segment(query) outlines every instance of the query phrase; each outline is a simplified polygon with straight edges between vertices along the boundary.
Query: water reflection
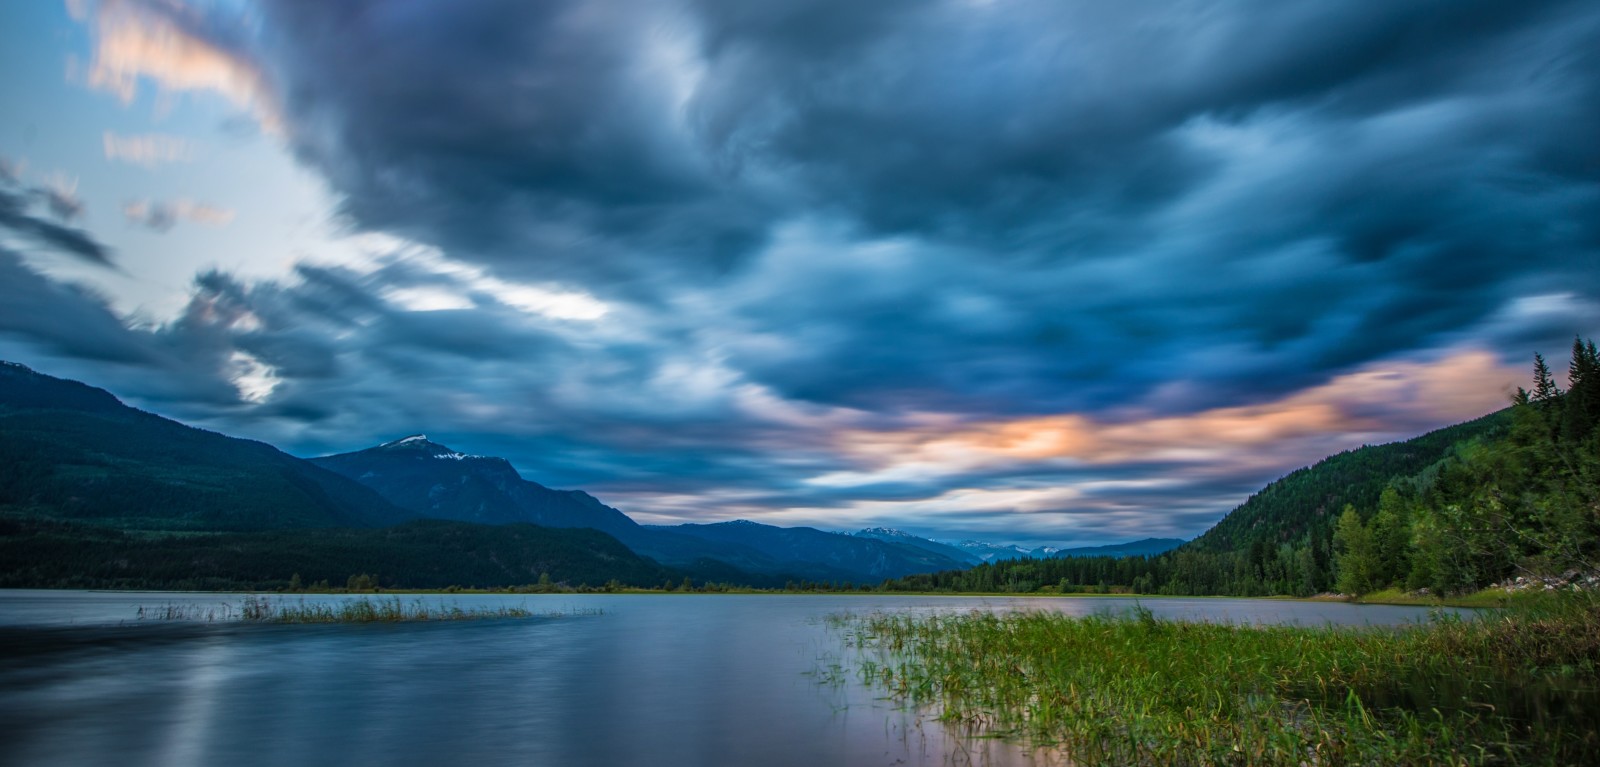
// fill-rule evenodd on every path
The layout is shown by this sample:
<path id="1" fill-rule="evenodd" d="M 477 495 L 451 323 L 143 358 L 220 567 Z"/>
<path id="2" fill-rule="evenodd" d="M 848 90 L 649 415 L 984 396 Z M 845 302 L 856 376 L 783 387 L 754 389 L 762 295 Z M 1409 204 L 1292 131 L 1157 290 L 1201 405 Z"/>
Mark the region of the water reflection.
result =
<path id="1" fill-rule="evenodd" d="M 554 611 L 602 610 L 565 617 L 427 624 L 296 626 L 126 624 L 138 608 L 188 599 L 218 601 L 218 595 L 95 594 L 0 591 L 0 717 L 0 718 L 10 730 L 0 744 L 0 764 L 301 765 L 431 765 L 443 763 L 541 765 L 996 765 L 1059 765 L 1054 756 L 951 730 L 925 716 L 902 710 L 851 678 L 832 683 L 815 675 L 843 650 L 819 619 L 829 614 L 878 610 L 1054 609 L 1087 612 L 1112 605 L 1104 600 L 998 600 L 780 596 L 441 597 L 467 606 L 507 603 Z M 1214 600 L 1146 602 L 1180 616 L 1200 609 L 1232 620 L 1323 622 L 1318 605 Z M 1388 622 L 1422 617 L 1423 611 L 1338 613 Z"/>

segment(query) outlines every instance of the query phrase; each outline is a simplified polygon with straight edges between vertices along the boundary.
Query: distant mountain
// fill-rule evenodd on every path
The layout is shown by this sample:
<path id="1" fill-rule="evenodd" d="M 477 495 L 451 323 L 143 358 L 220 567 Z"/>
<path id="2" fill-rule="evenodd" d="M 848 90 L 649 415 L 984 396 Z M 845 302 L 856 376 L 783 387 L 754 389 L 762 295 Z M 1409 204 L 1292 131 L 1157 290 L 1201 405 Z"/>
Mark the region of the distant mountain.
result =
<path id="1" fill-rule="evenodd" d="M 858 583 L 966 567 L 966 562 L 914 545 L 869 537 L 826 532 L 806 527 L 785 528 L 740 520 L 713 524 L 687 524 L 659 529 L 712 541 L 743 546 L 760 552 L 778 563 L 779 567 L 814 580 L 844 580 Z"/>
<path id="2" fill-rule="evenodd" d="M 989 562 L 1016 559 L 1026 559 L 1043 558 L 1049 556 L 1048 552 L 1038 549 L 1027 549 L 1014 545 L 1005 545 L 988 543 L 974 540 L 965 540 L 955 546 L 984 562 Z"/>
<path id="3" fill-rule="evenodd" d="M 1126 543 L 1089 547 L 1079 547 L 1056 550 L 1050 556 L 1063 558 L 1068 557 L 1100 557 L 1153 556 L 1177 548 L 1186 542 L 1182 539 L 1170 538 L 1147 538 Z"/>
<path id="4" fill-rule="evenodd" d="M 591 528 L 611 534 L 634 551 L 666 564 L 706 573 L 705 578 L 768 583 L 771 579 L 740 577 L 741 572 L 775 576 L 791 575 L 765 555 L 745 547 L 688 536 L 668 530 L 641 526 L 619 511 L 580 491 L 556 490 L 523 478 L 506 459 L 465 454 L 434 442 L 418 434 L 359 451 L 310 459 L 313 463 L 366 485 L 394 504 L 423 517 L 498 525 L 527 523 L 559 528 Z"/>
<path id="5" fill-rule="evenodd" d="M 953 545 L 936 541 L 918 536 L 896 529 L 880 527 L 874 527 L 855 531 L 852 535 L 908 545 L 969 565 L 975 565 L 985 561 L 975 554 Z"/>
<path id="6" fill-rule="evenodd" d="M 269 582 L 279 576 L 266 565 L 294 560 L 293 550 L 315 551 L 329 571 L 363 567 L 358 562 L 392 562 L 403 569 L 413 567 L 417 532 L 330 532 L 335 528 L 379 528 L 422 517 L 466 526 L 447 530 L 468 549 L 439 548 L 434 573 L 493 580 L 477 559 L 484 550 L 510 569 L 501 575 L 528 574 L 519 563 L 567 538 L 511 528 L 521 524 L 560 529 L 587 528 L 612 536 L 632 551 L 701 580 L 769 585 L 798 580 L 868 583 L 888 578 L 969 566 L 975 559 L 941 543 L 889 534 L 854 536 L 750 523 L 647 528 L 584 492 L 555 490 L 523 478 L 505 459 L 466 454 L 416 435 L 355 452 L 302 461 L 267 445 L 198 429 L 128 407 L 106 391 L 0 363 L 0 519 L 15 525 L 0 532 L 0 548 L 25 562 L 28 552 L 54 551 L 92 583 L 175 584 L 185 572 L 212 584 Z M 61 584 L 47 566 L 26 577 L 12 571 L 6 583 Z M 231 537 L 214 534 L 316 528 L 325 534 Z M 187 541 L 174 537 L 126 537 L 116 530 L 213 534 Z M 512 549 L 485 547 L 484 540 L 502 533 L 519 541 Z M 611 578 L 639 572 L 626 559 L 616 559 Z M 244 567 L 240 551 L 261 558 L 261 568 Z M 163 569 L 154 563 L 162 557 L 191 565 Z"/>
<path id="7" fill-rule="evenodd" d="M 646 529 L 585 493 L 553 490 L 522 480 L 504 460 L 461 454 L 417 436 L 364 451 L 321 459 L 329 468 L 282 453 L 271 446 L 190 427 L 122 404 L 106 391 L 0 361 L 0 541 L 0 582 L 9 585 L 175 585 L 210 588 L 272 582 L 271 562 L 296 561 L 292 551 L 316 552 L 321 567 L 353 572 L 379 562 L 396 563 L 387 572 L 398 578 L 422 561 L 433 562 L 421 570 L 463 585 L 500 583 L 531 574 L 517 563 L 568 562 L 557 570 L 592 579 L 658 584 L 657 574 L 762 586 L 781 585 L 788 574 L 773 571 L 770 559 L 750 549 Z M 460 521 L 455 528 L 389 528 L 421 516 Z M 587 528 L 628 554 L 623 558 L 585 538 L 588 532 L 543 530 L 530 524 L 554 528 Z M 428 555 L 418 529 L 450 532 Z M 634 551 L 675 566 L 670 573 L 655 563 L 638 570 Z M 285 531 L 283 535 L 230 536 L 248 531 Z M 125 536 L 119 530 L 183 534 Z M 566 561 L 556 554 L 563 546 L 578 546 Z M 258 557 L 260 568 L 242 564 Z M 166 556 L 171 567 L 154 564 Z"/>
<path id="8" fill-rule="evenodd" d="M 256 530 L 313 527 L 366 527 L 392 524 L 415 517 L 363 486 L 264 444 L 194 428 L 124 405 L 108 392 L 81 383 L 43 375 L 19 364 L 4 362 L 0 364 L 0 511 L 13 515 L 56 518 L 126 529 L 184 531 Z"/>
<path id="9" fill-rule="evenodd" d="M 833 534 L 806 528 L 781 528 L 754 524 L 737 534 L 718 525 L 641 526 L 621 512 L 580 491 L 555 490 L 523 478 L 505 459 L 465 454 L 427 439 L 425 435 L 414 435 L 364 450 L 312 459 L 314 463 L 370 487 L 392 503 L 424 517 L 493 524 L 529 523 L 558 528 L 593 528 L 609 533 L 637 552 L 673 566 L 686 567 L 711 579 L 720 573 L 728 580 L 756 581 L 748 575 L 816 580 L 867 582 L 909 573 L 965 566 L 971 561 L 914 546 Z"/>
<path id="10" fill-rule="evenodd" d="M 368 486 L 390 502 L 423 517 L 496 525 L 526 523 L 563 528 L 593 528 L 616 535 L 634 533 L 639 527 L 632 519 L 583 492 L 554 490 L 523 478 L 504 458 L 468 455 L 428 440 L 425 435 L 414 435 L 360 451 L 310 459 L 312 463 Z"/>

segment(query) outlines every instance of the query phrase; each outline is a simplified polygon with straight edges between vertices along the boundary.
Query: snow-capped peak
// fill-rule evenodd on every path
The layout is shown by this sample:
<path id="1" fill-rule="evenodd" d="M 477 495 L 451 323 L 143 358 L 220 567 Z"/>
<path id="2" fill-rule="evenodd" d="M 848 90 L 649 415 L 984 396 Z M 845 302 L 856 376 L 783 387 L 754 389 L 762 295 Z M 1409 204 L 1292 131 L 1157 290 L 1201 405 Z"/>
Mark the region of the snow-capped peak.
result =
<path id="1" fill-rule="evenodd" d="M 409 451 L 420 450 L 423 455 L 436 459 L 449 460 L 462 460 L 483 458 L 483 456 L 458 452 L 447 447 L 430 441 L 425 434 L 417 434 L 379 445 L 377 449 L 405 448 Z"/>
<path id="2" fill-rule="evenodd" d="M 898 537 L 901 538 L 912 538 L 919 537 L 898 529 L 883 527 L 873 527 L 860 530 L 854 534 L 864 536 Z"/>
<path id="3" fill-rule="evenodd" d="M 390 442 L 380 445 L 380 447 L 393 447 L 413 443 L 424 443 L 428 442 L 426 434 L 415 434 Z"/>

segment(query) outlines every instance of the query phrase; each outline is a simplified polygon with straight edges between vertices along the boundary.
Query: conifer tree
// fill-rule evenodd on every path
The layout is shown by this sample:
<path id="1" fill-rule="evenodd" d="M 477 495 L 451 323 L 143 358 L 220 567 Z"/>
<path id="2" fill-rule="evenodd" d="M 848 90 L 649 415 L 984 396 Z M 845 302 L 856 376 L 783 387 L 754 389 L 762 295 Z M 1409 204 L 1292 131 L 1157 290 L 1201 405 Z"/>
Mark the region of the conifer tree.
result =
<path id="1" fill-rule="evenodd" d="M 1552 400 L 1561 394 L 1555 383 L 1551 372 L 1542 355 L 1535 352 L 1535 387 L 1531 395 L 1532 401 L 1541 402 Z"/>
<path id="2" fill-rule="evenodd" d="M 1600 358 L 1597 358 L 1595 346 L 1592 341 L 1585 344 L 1581 338 L 1575 338 L 1572 347 L 1572 355 L 1569 365 L 1569 387 L 1563 403 L 1561 418 L 1561 438 L 1567 442 L 1569 448 L 1577 448 L 1592 432 L 1596 420 L 1600 420 Z"/>

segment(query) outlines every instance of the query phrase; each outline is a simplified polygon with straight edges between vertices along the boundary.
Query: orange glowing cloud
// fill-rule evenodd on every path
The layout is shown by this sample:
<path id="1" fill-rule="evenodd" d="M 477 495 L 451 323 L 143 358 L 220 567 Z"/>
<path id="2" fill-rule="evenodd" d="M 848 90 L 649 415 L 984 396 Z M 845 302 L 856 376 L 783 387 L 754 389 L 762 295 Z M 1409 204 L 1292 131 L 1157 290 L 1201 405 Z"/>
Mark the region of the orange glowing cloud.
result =
<path id="1" fill-rule="evenodd" d="M 1103 422 L 1083 415 L 1057 415 L 968 424 L 946 429 L 925 425 L 897 431 L 846 430 L 835 436 L 838 449 L 862 465 L 862 470 L 831 473 L 812 479 L 814 485 L 845 486 L 909 480 L 1029 463 L 1100 465 L 1140 462 L 1235 465 L 1279 461 L 1296 454 L 1295 443 L 1311 439 L 1322 445 L 1330 438 L 1357 446 L 1363 442 L 1402 438 L 1415 432 L 1483 415 L 1506 404 L 1511 385 L 1523 375 L 1484 350 L 1461 350 L 1436 361 L 1378 363 L 1319 385 L 1264 404 L 1212 409 L 1191 414 Z"/>
<path id="2" fill-rule="evenodd" d="M 206 91 L 216 92 L 255 115 L 264 127 L 274 131 L 279 123 L 273 95 L 261 70 L 248 58 L 197 35 L 177 19 L 190 10 L 174 2 L 157 7 L 133 0 L 104 0 L 92 6 L 81 0 L 67 3 L 73 18 L 93 22 L 95 45 L 86 80 L 90 87 L 111 92 L 127 104 L 137 95 L 140 78 L 152 80 L 165 92 Z"/>

